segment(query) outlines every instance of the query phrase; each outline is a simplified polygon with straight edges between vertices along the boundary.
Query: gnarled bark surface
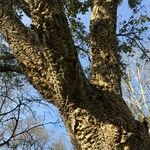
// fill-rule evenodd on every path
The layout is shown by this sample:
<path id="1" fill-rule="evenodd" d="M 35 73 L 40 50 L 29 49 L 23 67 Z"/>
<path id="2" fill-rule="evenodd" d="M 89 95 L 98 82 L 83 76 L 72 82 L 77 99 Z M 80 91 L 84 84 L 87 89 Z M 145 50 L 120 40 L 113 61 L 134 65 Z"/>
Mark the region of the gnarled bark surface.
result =
<path id="1" fill-rule="evenodd" d="M 0 0 L 1 17 L 0 20 L 1 26 L 0 31 L 8 41 L 12 49 L 14 54 L 19 61 L 23 70 L 35 88 L 47 99 L 58 107 L 70 134 L 71 137 L 76 146 L 76 149 L 87 150 L 148 150 L 150 146 L 149 143 L 149 136 L 146 126 L 142 123 L 135 121 L 129 109 L 122 99 L 121 95 L 120 84 L 121 72 L 120 74 L 119 64 L 120 64 L 115 32 L 116 30 L 116 17 L 117 5 L 116 1 L 93 0 L 93 6 L 91 20 L 91 49 L 92 63 L 91 78 L 89 81 L 85 76 L 79 62 L 76 50 L 71 35 L 65 14 L 63 1 L 52 0 L 20 0 L 18 5 L 25 11 L 27 15 L 31 17 L 33 31 L 26 27 L 25 27 L 16 15 L 13 5 L 14 5 L 15 1 L 5 0 Z"/>

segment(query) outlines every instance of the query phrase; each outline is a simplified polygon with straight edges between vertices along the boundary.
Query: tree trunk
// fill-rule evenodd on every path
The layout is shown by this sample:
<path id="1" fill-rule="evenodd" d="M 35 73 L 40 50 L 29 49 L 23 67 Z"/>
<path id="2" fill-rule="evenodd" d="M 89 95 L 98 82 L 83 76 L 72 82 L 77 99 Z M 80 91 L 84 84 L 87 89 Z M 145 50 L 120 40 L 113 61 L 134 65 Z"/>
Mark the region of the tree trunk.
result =
<path id="1" fill-rule="evenodd" d="M 91 49 L 92 63 L 91 76 L 90 80 L 86 79 L 81 66 L 79 62 L 77 54 L 69 29 L 62 2 L 55 0 L 51 1 L 43 0 L 31 0 L 29 4 L 27 1 L 21 0 L 26 5 L 21 5 L 30 17 L 31 17 L 33 30 L 31 30 L 23 25 L 14 12 L 12 4 L 9 0 L 0 0 L 1 18 L 1 26 L 0 31 L 8 41 L 12 49 L 14 54 L 20 63 L 23 70 L 35 88 L 47 99 L 58 107 L 71 137 L 75 145 L 76 149 L 87 150 L 148 150 L 150 146 L 149 143 L 149 137 L 147 128 L 144 123 L 142 123 L 135 121 L 129 109 L 121 97 L 120 83 L 121 73 L 119 68 L 120 62 L 119 53 L 117 49 L 116 30 L 117 3 L 114 1 L 93 0 L 93 5 L 91 21 Z"/>

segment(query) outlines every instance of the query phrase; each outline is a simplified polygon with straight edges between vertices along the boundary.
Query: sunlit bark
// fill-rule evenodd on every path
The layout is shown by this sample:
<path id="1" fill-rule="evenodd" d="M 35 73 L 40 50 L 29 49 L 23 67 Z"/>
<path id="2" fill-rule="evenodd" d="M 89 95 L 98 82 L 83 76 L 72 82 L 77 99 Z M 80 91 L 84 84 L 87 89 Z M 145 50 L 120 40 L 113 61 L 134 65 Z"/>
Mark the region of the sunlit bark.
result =
<path id="1" fill-rule="evenodd" d="M 91 49 L 92 65 L 91 78 L 92 82 L 101 88 L 102 90 L 107 91 L 112 91 L 120 95 L 121 91 L 120 90 L 120 81 L 121 77 L 120 62 L 119 54 L 117 46 L 116 33 L 117 10 L 117 2 L 109 1 L 103 2 L 103 0 L 94 0 L 94 3 L 92 11 L 91 20 L 91 40 L 90 38 L 91 45 Z"/>

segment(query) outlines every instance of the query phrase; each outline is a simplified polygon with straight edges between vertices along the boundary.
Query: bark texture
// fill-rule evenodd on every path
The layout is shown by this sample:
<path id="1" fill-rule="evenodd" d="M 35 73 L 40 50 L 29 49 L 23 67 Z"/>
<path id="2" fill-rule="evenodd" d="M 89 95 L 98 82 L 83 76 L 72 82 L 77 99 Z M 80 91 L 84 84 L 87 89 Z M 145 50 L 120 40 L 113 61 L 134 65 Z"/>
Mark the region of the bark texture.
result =
<path id="1" fill-rule="evenodd" d="M 118 53 L 115 33 L 116 27 L 116 18 L 117 4 L 115 1 L 93 0 L 93 5 L 91 21 L 91 46 L 92 64 L 91 77 L 90 81 L 86 78 L 80 65 L 75 47 L 71 35 L 65 14 L 63 1 L 52 0 L 20 0 L 21 7 L 32 20 L 32 30 L 24 26 L 15 13 L 13 5 L 13 1 L 7 0 L 0 0 L 1 18 L 0 17 L 1 26 L 0 31 L 8 41 L 12 49 L 15 56 L 19 61 L 23 70 L 35 88 L 47 99 L 58 107 L 71 137 L 77 149 L 82 150 L 148 150 L 150 146 L 149 143 L 149 137 L 147 129 L 144 124 L 134 120 L 134 119 L 129 109 L 122 99 L 121 95 L 120 84 L 119 53 Z"/>
<path id="2" fill-rule="evenodd" d="M 120 87 L 120 80 L 121 76 L 120 63 L 119 53 L 117 47 L 116 35 L 117 7 L 117 2 L 115 1 L 110 1 L 98 0 L 94 0 L 91 18 L 91 37 L 90 41 L 91 45 L 92 68 L 91 73 L 91 79 L 92 83 L 98 86 L 105 91 L 112 91 L 119 95 L 121 94 Z"/>

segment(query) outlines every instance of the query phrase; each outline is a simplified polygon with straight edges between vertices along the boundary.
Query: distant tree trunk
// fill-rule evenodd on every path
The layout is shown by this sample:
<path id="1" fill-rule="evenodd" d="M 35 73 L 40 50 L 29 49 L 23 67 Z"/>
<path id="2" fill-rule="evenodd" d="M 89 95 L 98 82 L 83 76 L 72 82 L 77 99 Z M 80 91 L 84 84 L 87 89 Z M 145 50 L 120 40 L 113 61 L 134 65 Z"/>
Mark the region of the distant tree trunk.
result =
<path id="1" fill-rule="evenodd" d="M 14 54 L 22 66 L 22 69 L 29 79 L 34 87 L 47 99 L 58 107 L 71 137 L 75 145 L 78 150 L 143 150 L 148 150 L 150 146 L 149 141 L 149 137 L 147 128 L 145 124 L 135 121 L 129 109 L 123 100 L 121 96 L 120 80 L 121 76 L 120 66 L 120 60 L 119 53 L 117 48 L 116 31 L 117 4 L 115 0 L 110 1 L 98 0 L 93 0 L 93 6 L 91 20 L 91 36 L 90 41 L 91 47 L 92 67 L 90 80 L 87 79 L 84 74 L 78 59 L 77 52 L 72 39 L 66 17 L 64 12 L 63 3 L 60 1 L 55 0 L 51 1 L 43 0 L 30 1 L 30 3 L 24 0 L 21 0 L 22 5 L 20 5 L 31 18 L 33 30 L 32 31 L 24 26 L 13 11 L 12 2 L 8 0 L 0 0 L 1 18 L 1 26 L 0 31 L 8 41 L 12 49 Z"/>

